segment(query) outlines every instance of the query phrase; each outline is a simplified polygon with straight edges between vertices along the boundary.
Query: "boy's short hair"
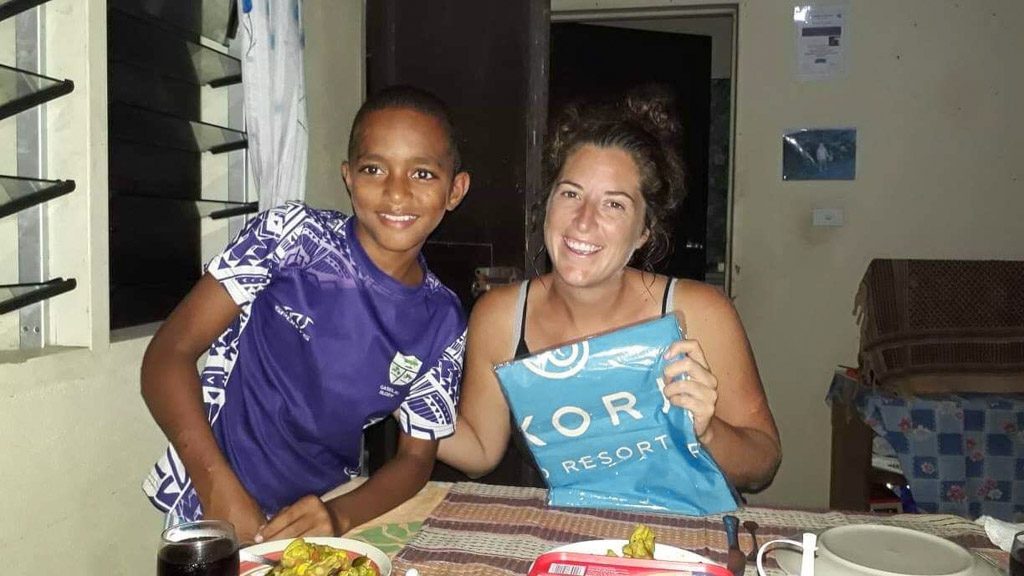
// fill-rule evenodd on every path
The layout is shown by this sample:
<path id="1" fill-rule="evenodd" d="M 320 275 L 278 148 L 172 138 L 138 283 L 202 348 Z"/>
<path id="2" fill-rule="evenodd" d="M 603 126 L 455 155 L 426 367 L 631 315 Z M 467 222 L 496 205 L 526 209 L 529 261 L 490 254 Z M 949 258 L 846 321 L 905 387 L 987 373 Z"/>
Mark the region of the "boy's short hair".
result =
<path id="1" fill-rule="evenodd" d="M 417 87 L 406 85 L 393 85 L 385 88 L 368 97 L 358 111 L 353 121 L 348 146 L 348 155 L 351 160 L 357 153 L 357 144 L 364 119 L 371 112 L 388 109 L 411 109 L 437 119 L 441 123 L 447 134 L 449 151 L 453 162 L 453 173 L 458 173 L 461 169 L 461 159 L 455 127 L 450 110 L 446 103 L 433 93 Z"/>

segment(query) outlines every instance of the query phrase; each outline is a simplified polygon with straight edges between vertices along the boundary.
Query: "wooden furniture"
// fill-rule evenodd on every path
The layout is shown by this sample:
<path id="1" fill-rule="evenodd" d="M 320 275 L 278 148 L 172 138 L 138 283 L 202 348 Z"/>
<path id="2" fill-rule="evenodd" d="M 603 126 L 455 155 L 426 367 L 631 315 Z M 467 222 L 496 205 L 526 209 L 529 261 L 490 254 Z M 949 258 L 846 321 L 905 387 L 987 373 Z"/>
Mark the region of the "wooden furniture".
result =
<path id="1" fill-rule="evenodd" d="M 872 503 L 899 501 L 887 487 L 887 483 L 902 485 L 906 482 L 902 475 L 873 468 L 872 463 L 872 447 L 875 433 L 862 419 L 854 406 L 839 398 L 832 400 L 831 413 L 832 434 L 831 441 L 831 478 L 829 507 L 834 510 L 867 511 L 872 510 Z"/>

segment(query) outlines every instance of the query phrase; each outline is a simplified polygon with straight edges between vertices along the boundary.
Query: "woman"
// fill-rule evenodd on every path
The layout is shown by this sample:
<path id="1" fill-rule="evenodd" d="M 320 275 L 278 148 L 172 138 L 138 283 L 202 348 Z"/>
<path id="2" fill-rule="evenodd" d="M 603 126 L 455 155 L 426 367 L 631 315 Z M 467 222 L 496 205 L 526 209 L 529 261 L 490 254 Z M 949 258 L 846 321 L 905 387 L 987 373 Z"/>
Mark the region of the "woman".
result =
<path id="1" fill-rule="evenodd" d="M 682 197 L 682 172 L 671 146 L 678 129 L 669 99 L 659 93 L 629 96 L 621 106 L 570 110 L 554 129 L 546 159 L 550 183 L 544 219 L 544 241 L 554 271 L 521 285 L 492 289 L 477 302 L 470 319 L 466 366 L 456 434 L 440 443 L 438 458 L 474 477 L 490 472 L 501 460 L 514 435 L 508 458 L 521 459 L 528 472 L 513 482 L 529 485 L 545 485 L 509 416 L 509 410 L 492 368 L 500 362 L 675 311 L 688 338 L 673 344 L 666 355 L 684 358 L 665 367 L 666 395 L 674 406 L 692 411 L 696 434 L 729 479 L 739 490 L 758 490 L 770 484 L 781 458 L 778 434 L 743 327 L 730 301 L 713 287 L 694 281 L 673 279 L 629 266 L 636 259 L 649 263 L 664 255 L 667 247 L 666 218 Z"/>

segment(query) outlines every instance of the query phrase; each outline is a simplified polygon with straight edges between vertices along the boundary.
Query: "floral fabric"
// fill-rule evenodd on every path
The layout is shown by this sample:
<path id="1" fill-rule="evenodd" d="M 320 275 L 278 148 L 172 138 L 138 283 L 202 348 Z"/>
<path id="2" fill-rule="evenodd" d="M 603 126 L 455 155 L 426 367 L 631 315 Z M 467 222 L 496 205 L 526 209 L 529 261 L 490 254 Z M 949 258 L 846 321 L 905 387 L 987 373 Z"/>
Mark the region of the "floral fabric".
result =
<path id="1" fill-rule="evenodd" d="M 851 386 L 857 388 L 856 376 L 838 371 L 829 397 L 847 391 L 865 422 L 895 450 L 917 506 L 922 512 L 955 514 L 971 518 L 987 515 L 1009 521 L 1024 521 L 1024 395 L 969 394 L 902 397 L 862 387 L 850 395 Z"/>

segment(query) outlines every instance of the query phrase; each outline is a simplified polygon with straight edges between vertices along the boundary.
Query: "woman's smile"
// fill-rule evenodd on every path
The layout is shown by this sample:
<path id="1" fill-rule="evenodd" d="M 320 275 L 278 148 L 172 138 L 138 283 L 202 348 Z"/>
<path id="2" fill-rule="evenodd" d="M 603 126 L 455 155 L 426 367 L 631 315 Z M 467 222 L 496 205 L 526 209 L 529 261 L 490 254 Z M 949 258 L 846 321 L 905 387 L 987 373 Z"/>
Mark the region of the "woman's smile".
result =
<path id="1" fill-rule="evenodd" d="M 603 246 L 598 245 L 579 240 L 574 239 L 567 237 L 563 237 L 563 242 L 570 252 L 578 256 L 589 256 L 603 249 Z"/>

